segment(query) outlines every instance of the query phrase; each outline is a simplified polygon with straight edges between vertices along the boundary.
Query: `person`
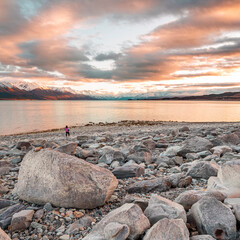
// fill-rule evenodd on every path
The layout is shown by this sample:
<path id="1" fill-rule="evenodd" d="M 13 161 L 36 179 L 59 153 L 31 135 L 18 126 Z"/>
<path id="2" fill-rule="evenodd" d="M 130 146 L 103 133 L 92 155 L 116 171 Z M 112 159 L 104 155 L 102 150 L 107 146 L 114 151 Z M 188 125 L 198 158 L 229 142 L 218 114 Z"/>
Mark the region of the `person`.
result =
<path id="1" fill-rule="evenodd" d="M 70 132 L 68 126 L 65 127 L 66 137 L 69 136 L 70 136 Z"/>

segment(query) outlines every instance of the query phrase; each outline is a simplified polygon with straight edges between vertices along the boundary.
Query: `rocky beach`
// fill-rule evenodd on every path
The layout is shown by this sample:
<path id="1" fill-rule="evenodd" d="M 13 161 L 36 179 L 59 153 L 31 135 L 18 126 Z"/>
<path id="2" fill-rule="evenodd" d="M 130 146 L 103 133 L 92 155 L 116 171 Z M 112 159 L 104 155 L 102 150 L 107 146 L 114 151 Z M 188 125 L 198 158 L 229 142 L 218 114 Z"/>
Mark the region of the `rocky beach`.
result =
<path id="1" fill-rule="evenodd" d="M 0 239 L 27 240 L 51 240 L 55 239 L 66 240 L 80 239 L 89 240 L 153 240 L 157 239 L 176 240 L 183 240 L 240 239 L 240 123 L 196 123 L 174 122 L 132 121 L 122 121 L 117 123 L 102 123 L 70 128 L 70 137 L 66 138 L 63 130 L 59 130 L 7 136 L 0 136 Z"/>

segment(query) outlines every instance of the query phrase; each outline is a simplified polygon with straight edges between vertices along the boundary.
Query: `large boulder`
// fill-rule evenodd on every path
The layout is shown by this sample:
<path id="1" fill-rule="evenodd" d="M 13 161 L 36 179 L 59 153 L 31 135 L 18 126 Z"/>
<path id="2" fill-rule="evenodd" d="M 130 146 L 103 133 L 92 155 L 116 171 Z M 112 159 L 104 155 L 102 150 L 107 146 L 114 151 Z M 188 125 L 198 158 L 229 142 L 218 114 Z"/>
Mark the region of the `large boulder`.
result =
<path id="1" fill-rule="evenodd" d="M 218 200 L 222 202 L 226 199 L 227 196 L 223 193 L 219 191 L 215 190 L 204 191 L 200 190 L 191 190 L 181 193 L 174 201 L 182 205 L 186 211 L 190 209 L 194 203 L 195 203 L 205 196 L 214 197 Z"/>
<path id="2" fill-rule="evenodd" d="M 144 213 L 148 218 L 151 224 L 152 225 L 156 223 L 158 221 L 164 218 L 175 219 L 182 219 L 186 224 L 187 216 L 186 218 L 186 213 L 182 205 L 179 204 L 167 199 L 160 196 L 154 194 L 154 195 L 151 196 L 148 206 L 145 210 Z"/>
<path id="3" fill-rule="evenodd" d="M 187 228 L 183 220 L 181 219 L 170 219 L 164 218 L 152 226 L 147 232 L 143 239 L 144 240 L 189 240 L 189 233 Z"/>
<path id="4" fill-rule="evenodd" d="M 229 196 L 227 197 L 240 197 L 240 160 L 234 160 L 232 161 L 226 162 L 225 164 L 220 167 L 218 173 L 217 177 L 213 177 L 209 178 L 208 183 L 208 189 L 215 189 L 220 190 L 224 192 Z"/>
<path id="5" fill-rule="evenodd" d="M 112 211 L 107 215 L 98 223 L 94 226 L 92 230 L 83 240 L 100 240 L 123 239 L 127 238 L 110 238 L 112 237 L 110 233 L 114 231 L 115 236 L 119 234 L 121 236 L 126 236 L 132 240 L 138 239 L 140 235 L 142 235 L 149 227 L 150 229 L 150 224 L 148 219 L 143 213 L 141 209 L 137 204 L 127 203 L 122 206 Z"/>
<path id="6" fill-rule="evenodd" d="M 185 157 L 187 153 L 196 153 L 208 150 L 212 148 L 213 146 L 213 144 L 208 140 L 204 138 L 196 136 L 197 137 L 190 138 L 183 142 L 183 145 L 182 145 L 180 150 L 178 151 L 178 155 Z"/>
<path id="7" fill-rule="evenodd" d="M 191 176 L 193 178 L 199 178 L 208 179 L 212 176 L 217 176 L 218 170 L 218 168 L 213 164 L 206 162 L 201 161 L 201 162 L 196 161 L 195 163 L 194 161 L 186 174 L 187 176 Z"/>
<path id="8" fill-rule="evenodd" d="M 193 205 L 191 209 L 191 214 L 196 224 L 199 234 L 208 234 L 212 236 L 217 239 L 232 240 L 236 239 L 236 220 L 230 208 L 225 205 L 219 201 L 215 198 L 209 197 L 204 197 Z"/>
<path id="9" fill-rule="evenodd" d="M 111 196 L 117 186 L 118 182 L 114 175 L 109 170 L 98 167 L 83 160 L 57 151 L 46 149 L 44 149 L 38 152 L 30 151 L 24 158 L 21 164 L 19 173 L 18 182 L 14 190 L 21 199 L 38 204 L 50 203 L 56 206 L 90 209 L 103 205 Z"/>

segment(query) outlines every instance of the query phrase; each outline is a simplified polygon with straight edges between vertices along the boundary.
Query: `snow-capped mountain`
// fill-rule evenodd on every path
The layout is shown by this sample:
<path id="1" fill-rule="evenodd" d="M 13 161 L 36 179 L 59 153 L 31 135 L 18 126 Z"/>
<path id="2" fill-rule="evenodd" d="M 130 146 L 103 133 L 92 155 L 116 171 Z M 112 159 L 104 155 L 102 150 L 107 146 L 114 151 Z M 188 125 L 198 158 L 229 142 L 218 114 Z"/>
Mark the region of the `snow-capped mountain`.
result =
<path id="1" fill-rule="evenodd" d="M 22 82 L 17 82 L 13 84 L 14 86 L 18 88 L 23 90 L 30 91 L 38 88 L 41 89 L 45 89 L 38 84 L 30 82 L 24 82 L 20 81 Z"/>
<path id="2" fill-rule="evenodd" d="M 27 82 L 21 81 L 23 82 L 12 82 L 0 81 L 0 98 L 1 100 L 6 99 L 25 99 L 46 100 L 94 100 L 95 98 L 91 96 L 79 93 L 78 93 L 70 88 L 59 88 L 43 87 L 35 83 Z"/>

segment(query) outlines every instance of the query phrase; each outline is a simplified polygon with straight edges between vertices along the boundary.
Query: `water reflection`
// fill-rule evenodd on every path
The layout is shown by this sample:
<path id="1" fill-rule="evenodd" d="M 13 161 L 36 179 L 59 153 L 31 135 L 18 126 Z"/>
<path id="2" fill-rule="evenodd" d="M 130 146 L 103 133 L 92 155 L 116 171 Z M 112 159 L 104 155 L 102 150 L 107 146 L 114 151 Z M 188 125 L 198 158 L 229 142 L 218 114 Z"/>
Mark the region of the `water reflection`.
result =
<path id="1" fill-rule="evenodd" d="M 123 120 L 149 120 L 172 121 L 208 122 L 235 121 L 240 121 L 240 102 L 224 102 L 202 101 L 0 101 L 0 134 L 9 134 L 57 128 L 62 128 L 66 125 L 74 125 L 85 124 L 89 122 L 111 122 Z"/>

